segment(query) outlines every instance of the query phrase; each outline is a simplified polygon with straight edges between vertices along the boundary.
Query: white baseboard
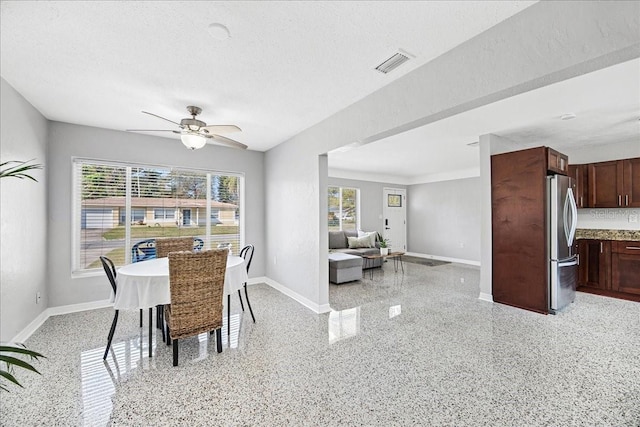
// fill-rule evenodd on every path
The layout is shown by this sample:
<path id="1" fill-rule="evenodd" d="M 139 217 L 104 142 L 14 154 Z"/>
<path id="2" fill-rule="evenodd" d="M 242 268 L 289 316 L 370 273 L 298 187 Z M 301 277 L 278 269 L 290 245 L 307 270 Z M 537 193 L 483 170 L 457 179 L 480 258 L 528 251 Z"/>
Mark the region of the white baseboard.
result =
<path id="1" fill-rule="evenodd" d="M 469 260 L 454 258 L 440 256 L 411 252 L 407 252 L 406 255 L 408 256 L 421 257 L 419 258 L 431 259 L 456 263 L 471 265 L 476 266 L 480 266 L 480 262 L 478 261 Z"/>
<path id="2" fill-rule="evenodd" d="M 42 312 L 30 323 L 11 340 L 11 342 L 18 343 L 22 343 L 28 339 L 49 317 L 48 309 L 46 309 Z"/>
<path id="3" fill-rule="evenodd" d="M 275 281 L 266 277 L 262 277 L 260 283 L 265 283 L 275 289 L 287 296 L 291 298 L 318 314 L 326 313 L 331 311 L 329 304 L 318 305 L 305 297 Z"/>
<path id="4" fill-rule="evenodd" d="M 11 342 L 24 342 L 51 316 L 67 314 L 90 310 L 112 307 L 113 303 L 108 300 L 97 301 L 47 308 L 41 313 L 11 340 Z M 247 283 L 249 285 L 264 283 L 293 299 L 318 314 L 329 312 L 331 311 L 329 304 L 319 305 L 273 280 L 264 276 L 249 279 Z"/>
<path id="5" fill-rule="evenodd" d="M 113 303 L 109 302 L 109 300 L 102 300 L 104 301 L 99 301 L 47 308 L 41 313 L 30 323 L 11 340 L 13 342 L 21 343 L 25 341 L 36 331 L 41 327 L 48 318 L 52 316 L 72 313 L 95 309 L 104 308 L 113 306 Z"/>
<path id="6" fill-rule="evenodd" d="M 484 301 L 493 303 L 493 299 L 491 294 L 483 293 L 481 292 L 479 295 L 478 299 Z"/>
<path id="7" fill-rule="evenodd" d="M 113 303 L 108 300 L 101 300 L 99 301 L 67 305 L 65 306 L 51 307 L 46 310 L 49 311 L 49 316 L 68 314 L 73 313 L 90 310 L 112 307 Z"/>

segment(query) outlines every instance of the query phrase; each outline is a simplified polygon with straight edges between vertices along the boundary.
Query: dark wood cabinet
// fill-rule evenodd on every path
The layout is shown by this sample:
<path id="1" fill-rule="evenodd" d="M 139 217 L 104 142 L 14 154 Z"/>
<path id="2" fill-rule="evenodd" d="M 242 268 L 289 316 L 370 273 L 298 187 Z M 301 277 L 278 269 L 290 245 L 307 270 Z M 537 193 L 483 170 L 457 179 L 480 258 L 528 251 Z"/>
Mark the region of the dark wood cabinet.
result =
<path id="1" fill-rule="evenodd" d="M 618 161 L 611 161 L 607 162 L 594 163 L 588 165 L 589 188 L 589 207 L 602 208 L 621 207 L 621 198 L 622 188 L 618 186 L 622 181 L 622 170 L 618 166 Z"/>
<path id="2" fill-rule="evenodd" d="M 580 262 L 578 278 L 578 290 L 582 287 L 586 287 L 596 289 L 607 290 L 611 288 L 610 282 L 611 272 L 611 242 L 607 240 L 598 240 L 587 239 L 578 241 L 578 253 L 580 257 Z"/>
<path id="3" fill-rule="evenodd" d="M 633 158 L 631 159 L 626 159 L 621 161 L 623 165 L 623 185 L 624 207 L 640 207 L 640 158 Z"/>
<path id="4" fill-rule="evenodd" d="M 594 163 L 588 165 L 588 207 L 603 208 L 632 207 L 640 207 L 640 158 L 634 158 L 622 160 Z"/>
<path id="5" fill-rule="evenodd" d="M 580 259 L 577 290 L 579 291 L 640 302 L 640 242 L 634 241 L 616 241 L 589 239 L 579 239 L 578 244 L 578 252 Z"/>
<path id="6" fill-rule="evenodd" d="M 612 257 L 612 290 L 619 292 L 629 293 L 633 294 L 640 295 L 640 242 L 626 241 L 617 241 L 613 242 Z"/>
<path id="7" fill-rule="evenodd" d="M 568 157 L 565 155 L 554 150 L 550 148 L 547 148 L 547 170 L 555 174 L 568 175 Z"/>
<path id="8" fill-rule="evenodd" d="M 588 165 L 584 164 L 579 165 L 569 165 L 568 170 L 568 174 L 572 179 L 572 184 L 577 206 L 579 208 L 584 208 L 589 207 L 588 194 Z"/>
<path id="9" fill-rule="evenodd" d="M 549 151 L 545 146 L 531 149 L 491 156 L 492 244 L 492 287 L 493 301 L 545 314 L 549 312 L 548 265 L 547 251 L 548 243 L 548 233 L 546 223 L 546 202 L 547 184 L 546 179 L 549 169 Z M 565 163 L 559 166 L 567 168 L 565 155 Z"/>

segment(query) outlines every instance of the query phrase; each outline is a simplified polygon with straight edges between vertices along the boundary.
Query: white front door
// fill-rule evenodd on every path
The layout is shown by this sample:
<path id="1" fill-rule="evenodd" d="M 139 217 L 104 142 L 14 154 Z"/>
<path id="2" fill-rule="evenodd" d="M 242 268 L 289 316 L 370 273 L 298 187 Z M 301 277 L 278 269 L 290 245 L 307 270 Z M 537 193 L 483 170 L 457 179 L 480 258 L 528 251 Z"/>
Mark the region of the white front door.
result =
<path id="1" fill-rule="evenodd" d="M 406 189 L 383 188 L 383 237 L 389 240 L 390 252 L 402 251 L 406 251 Z"/>

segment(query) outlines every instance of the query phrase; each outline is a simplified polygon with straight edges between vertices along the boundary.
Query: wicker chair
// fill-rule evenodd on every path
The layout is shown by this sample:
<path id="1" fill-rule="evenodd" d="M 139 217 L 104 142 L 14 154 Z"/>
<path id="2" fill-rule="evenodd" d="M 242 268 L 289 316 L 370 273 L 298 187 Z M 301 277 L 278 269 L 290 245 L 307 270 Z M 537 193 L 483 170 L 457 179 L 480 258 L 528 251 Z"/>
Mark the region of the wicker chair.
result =
<path id="1" fill-rule="evenodd" d="M 216 331 L 217 353 L 222 352 L 223 301 L 225 272 L 227 259 L 227 250 L 209 250 L 200 252 L 173 252 L 168 255 L 169 265 L 171 304 L 164 307 L 165 318 L 167 325 L 167 344 L 173 344 L 173 366 L 178 366 L 178 339 L 196 335 L 205 332 Z"/>
<path id="2" fill-rule="evenodd" d="M 194 241 L 193 237 L 179 237 L 177 238 L 168 238 L 156 239 L 156 254 L 157 258 L 167 257 L 170 252 L 190 251 L 194 251 Z"/>

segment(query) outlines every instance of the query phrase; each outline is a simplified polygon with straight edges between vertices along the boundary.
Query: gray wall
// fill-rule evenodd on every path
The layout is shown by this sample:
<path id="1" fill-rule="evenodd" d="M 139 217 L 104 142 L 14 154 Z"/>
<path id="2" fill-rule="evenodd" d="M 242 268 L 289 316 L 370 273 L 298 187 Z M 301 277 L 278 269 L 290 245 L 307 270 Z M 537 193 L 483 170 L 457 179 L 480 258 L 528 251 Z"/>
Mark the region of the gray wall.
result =
<path id="1" fill-rule="evenodd" d="M 640 4 L 636 2 L 539 2 L 428 63 L 268 151 L 265 156 L 267 213 L 267 276 L 322 307 L 328 304 L 326 269 L 327 226 L 321 206 L 326 205 L 326 192 L 320 189 L 321 177 L 327 175 L 326 164 L 319 161 L 319 156 L 356 141 L 368 143 L 390 135 L 436 121 L 476 107 L 638 57 L 640 53 L 640 36 L 637 29 L 640 24 Z M 602 28 L 615 28 L 617 31 L 602 31 Z M 491 199 L 483 197 L 483 204 Z"/>
<path id="2" fill-rule="evenodd" d="M 329 186 L 335 186 L 357 188 L 360 190 L 360 216 L 361 214 L 360 227 L 362 231 L 376 231 L 382 234 L 383 228 L 383 221 L 382 217 L 383 211 L 383 188 L 406 188 L 406 185 L 401 185 L 389 183 L 373 182 L 358 180 L 328 177 Z"/>
<path id="3" fill-rule="evenodd" d="M 480 177 L 415 185 L 408 186 L 408 248 L 410 252 L 477 262 L 480 262 L 480 240 L 481 190 Z"/>
<path id="4" fill-rule="evenodd" d="M 255 253 L 250 273 L 251 277 L 263 276 L 265 247 L 264 236 L 264 209 L 263 166 L 264 152 L 245 151 L 218 146 L 208 145 L 197 151 L 188 150 L 177 140 L 56 122 L 51 122 L 49 126 L 49 178 L 48 182 L 49 200 L 49 237 L 48 241 L 50 306 L 53 307 L 108 299 L 110 290 L 103 273 L 87 277 L 71 277 L 72 161 L 73 157 L 197 168 L 221 171 L 245 173 L 245 242 L 255 244 Z"/>
<path id="5" fill-rule="evenodd" d="M 27 179 L 5 178 L 0 179 L 0 318 L 0 341 L 9 341 L 47 308 L 47 186 L 47 174 L 51 172 L 47 159 L 47 120 L 3 79 L 1 79 L 0 94 L 0 162 L 16 160 L 24 161 L 32 159 L 45 166 L 44 171 L 35 170 L 31 175 L 37 179 L 37 183 Z M 36 305 L 36 292 L 41 292 L 41 302 Z"/>

